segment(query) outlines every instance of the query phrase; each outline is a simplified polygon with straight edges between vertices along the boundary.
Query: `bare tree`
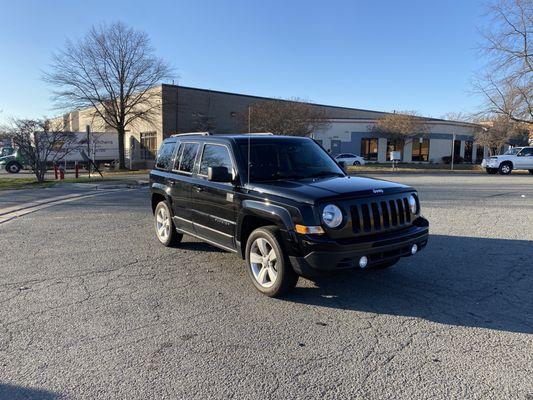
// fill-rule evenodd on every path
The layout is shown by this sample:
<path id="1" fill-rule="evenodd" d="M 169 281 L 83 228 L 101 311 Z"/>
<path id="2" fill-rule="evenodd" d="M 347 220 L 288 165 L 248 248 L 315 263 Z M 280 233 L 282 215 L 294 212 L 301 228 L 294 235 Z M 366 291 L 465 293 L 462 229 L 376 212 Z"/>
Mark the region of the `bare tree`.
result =
<path id="1" fill-rule="evenodd" d="M 500 116 L 490 121 L 485 121 L 479 129 L 477 129 L 474 135 L 475 142 L 479 145 L 487 147 L 491 156 L 499 154 L 502 147 L 506 145 L 527 144 L 528 131 L 527 124 L 518 123 L 510 119 L 506 116 Z"/>
<path id="2" fill-rule="evenodd" d="M 328 126 L 329 122 L 326 114 L 324 110 L 310 103 L 304 102 L 298 99 L 284 100 L 276 100 L 269 100 L 259 101 L 250 105 L 249 109 L 241 115 L 241 121 L 243 126 L 243 130 L 255 132 L 270 132 L 281 135 L 302 136 L 307 136 L 317 130 Z"/>
<path id="3" fill-rule="evenodd" d="M 516 122 L 529 124 L 533 124 L 533 0 L 496 0 L 498 2 L 488 5 L 489 27 L 482 32 L 484 40 L 480 47 L 489 60 L 487 66 L 474 83 L 474 89 L 485 97 L 484 114 L 490 117 L 494 115 L 503 115 Z"/>
<path id="4" fill-rule="evenodd" d="M 419 116 L 415 111 L 406 111 L 404 112 L 394 113 L 388 114 L 377 120 L 376 124 L 371 127 L 371 131 L 385 136 L 391 140 L 395 147 L 401 149 L 403 155 L 403 149 L 406 144 L 412 143 L 413 139 L 428 136 L 429 130 L 424 119 Z"/>
<path id="5" fill-rule="evenodd" d="M 469 123 L 473 122 L 473 116 L 469 114 L 462 112 L 449 112 L 445 114 L 440 118 L 450 121 L 465 122 L 469 122 Z"/>
<path id="6" fill-rule="evenodd" d="M 58 107 L 66 110 L 92 108 L 94 115 L 102 119 L 107 126 L 117 131 L 119 146 L 119 168 L 125 168 L 124 139 L 126 129 L 137 120 L 153 123 L 156 112 L 161 106 L 159 93 L 152 89 L 171 75 L 171 69 L 164 61 L 154 56 L 154 50 L 146 33 L 132 29 L 119 22 L 111 25 L 102 25 L 92 28 L 84 38 L 76 42 L 67 41 L 64 49 L 52 56 L 51 70 L 44 75 L 44 80 L 55 87 L 54 96 Z"/>
<path id="7" fill-rule="evenodd" d="M 38 182 L 43 182 L 50 165 L 60 162 L 70 153 L 78 150 L 77 136 L 74 133 L 64 131 L 62 125 L 54 124 L 46 120 L 14 119 L 11 124 L 7 129 L 7 133 L 11 138 L 22 158 L 36 176 Z"/>

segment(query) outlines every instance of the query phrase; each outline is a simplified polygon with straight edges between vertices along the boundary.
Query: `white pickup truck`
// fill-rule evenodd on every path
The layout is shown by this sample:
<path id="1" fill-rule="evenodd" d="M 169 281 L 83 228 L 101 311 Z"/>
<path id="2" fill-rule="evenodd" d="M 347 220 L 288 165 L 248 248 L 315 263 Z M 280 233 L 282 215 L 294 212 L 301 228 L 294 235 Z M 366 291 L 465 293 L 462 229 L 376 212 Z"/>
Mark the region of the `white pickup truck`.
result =
<path id="1" fill-rule="evenodd" d="M 481 165 L 485 168 L 488 174 L 494 174 L 498 173 L 502 175 L 509 175 L 514 170 L 528 170 L 530 174 L 533 174 L 533 146 L 529 147 L 516 147 L 510 149 L 502 155 L 494 156 L 484 159 Z"/>

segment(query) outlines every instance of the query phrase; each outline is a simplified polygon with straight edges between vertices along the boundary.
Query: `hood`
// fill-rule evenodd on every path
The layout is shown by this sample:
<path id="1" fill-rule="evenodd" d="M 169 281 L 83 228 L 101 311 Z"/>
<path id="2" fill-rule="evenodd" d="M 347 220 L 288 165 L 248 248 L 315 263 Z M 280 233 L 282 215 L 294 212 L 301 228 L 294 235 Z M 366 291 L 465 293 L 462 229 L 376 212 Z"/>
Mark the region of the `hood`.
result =
<path id="1" fill-rule="evenodd" d="M 15 157 L 12 153 L 12 155 L 8 155 L 6 156 L 0 157 L 0 162 L 6 162 L 12 159 L 15 159 Z"/>
<path id="2" fill-rule="evenodd" d="M 510 159 L 514 156 L 510 155 L 496 155 L 498 156 L 493 156 L 489 157 L 489 159 L 498 160 L 505 160 Z"/>
<path id="3" fill-rule="evenodd" d="M 301 202 L 314 203 L 320 200 L 339 198 L 375 196 L 381 194 L 390 194 L 413 189 L 408 186 L 388 181 L 375 179 L 349 176 L 337 177 L 314 179 L 277 181 L 264 183 L 255 183 L 251 185 L 253 190 L 257 191 L 263 194 L 290 198 Z"/>

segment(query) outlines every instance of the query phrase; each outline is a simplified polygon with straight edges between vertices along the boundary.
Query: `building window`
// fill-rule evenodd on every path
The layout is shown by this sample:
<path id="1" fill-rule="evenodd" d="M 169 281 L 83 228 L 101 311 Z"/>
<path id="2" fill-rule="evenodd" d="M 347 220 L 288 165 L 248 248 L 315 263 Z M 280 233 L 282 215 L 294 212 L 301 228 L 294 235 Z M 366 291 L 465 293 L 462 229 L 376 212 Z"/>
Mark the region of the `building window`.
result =
<path id="1" fill-rule="evenodd" d="M 364 138 L 362 139 L 361 140 L 361 156 L 367 160 L 372 161 L 377 161 L 378 159 L 378 139 L 376 138 Z"/>
<path id="2" fill-rule="evenodd" d="M 472 162 L 473 148 L 473 141 L 465 141 L 465 147 L 464 158 L 465 162 Z"/>
<path id="3" fill-rule="evenodd" d="M 454 159 L 458 159 L 460 157 L 461 141 L 462 140 L 455 140 L 454 143 L 454 152 L 453 150 L 454 155 Z"/>
<path id="4" fill-rule="evenodd" d="M 484 146 L 478 144 L 476 150 L 476 162 L 480 162 L 479 163 L 483 160 L 484 156 Z"/>
<path id="5" fill-rule="evenodd" d="M 396 151 L 400 152 L 400 159 L 403 160 L 403 147 L 401 142 L 397 140 L 387 139 L 387 160 L 392 162 L 391 157 L 391 152 Z"/>
<path id="6" fill-rule="evenodd" d="M 412 143 L 412 161 L 427 162 L 429 159 L 429 153 L 430 139 L 414 139 Z"/>
<path id="7" fill-rule="evenodd" d="M 157 132 L 146 132 L 140 134 L 140 156 L 142 160 L 154 160 L 157 152 Z"/>

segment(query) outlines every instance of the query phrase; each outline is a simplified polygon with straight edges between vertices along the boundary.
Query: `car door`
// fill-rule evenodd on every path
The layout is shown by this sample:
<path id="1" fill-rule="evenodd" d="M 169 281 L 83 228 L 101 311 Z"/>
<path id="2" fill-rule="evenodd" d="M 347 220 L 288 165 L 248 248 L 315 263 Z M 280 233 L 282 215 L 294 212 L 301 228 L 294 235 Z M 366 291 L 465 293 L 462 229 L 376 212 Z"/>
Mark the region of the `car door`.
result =
<path id="1" fill-rule="evenodd" d="M 354 165 L 352 164 L 356 161 L 358 161 L 354 154 L 346 154 L 346 163 L 349 165 Z"/>
<path id="2" fill-rule="evenodd" d="M 342 162 L 346 162 L 348 161 L 347 159 L 347 155 L 343 153 L 344 154 L 340 154 L 335 157 L 335 159 L 338 161 L 336 162 L 344 161 Z"/>
<path id="3" fill-rule="evenodd" d="M 203 145 L 195 183 L 192 188 L 193 216 L 196 231 L 199 236 L 214 242 L 230 250 L 235 249 L 235 239 L 236 211 L 233 199 L 234 187 L 233 183 L 212 182 L 207 179 L 208 167 L 226 167 L 234 177 L 236 172 L 234 159 L 230 148 L 225 144 L 205 142 Z"/>
<path id="4" fill-rule="evenodd" d="M 195 233 L 191 205 L 192 207 L 192 190 L 195 180 L 193 173 L 200 144 L 198 142 L 188 141 L 180 143 L 176 155 L 173 169 L 167 181 L 172 201 L 173 218 L 175 225 L 179 230 L 190 233 Z"/>
<path id="5" fill-rule="evenodd" d="M 517 161 L 519 161 L 519 167 L 522 169 L 533 169 L 533 148 L 525 148 L 520 152 L 518 157 L 516 157 Z"/>

